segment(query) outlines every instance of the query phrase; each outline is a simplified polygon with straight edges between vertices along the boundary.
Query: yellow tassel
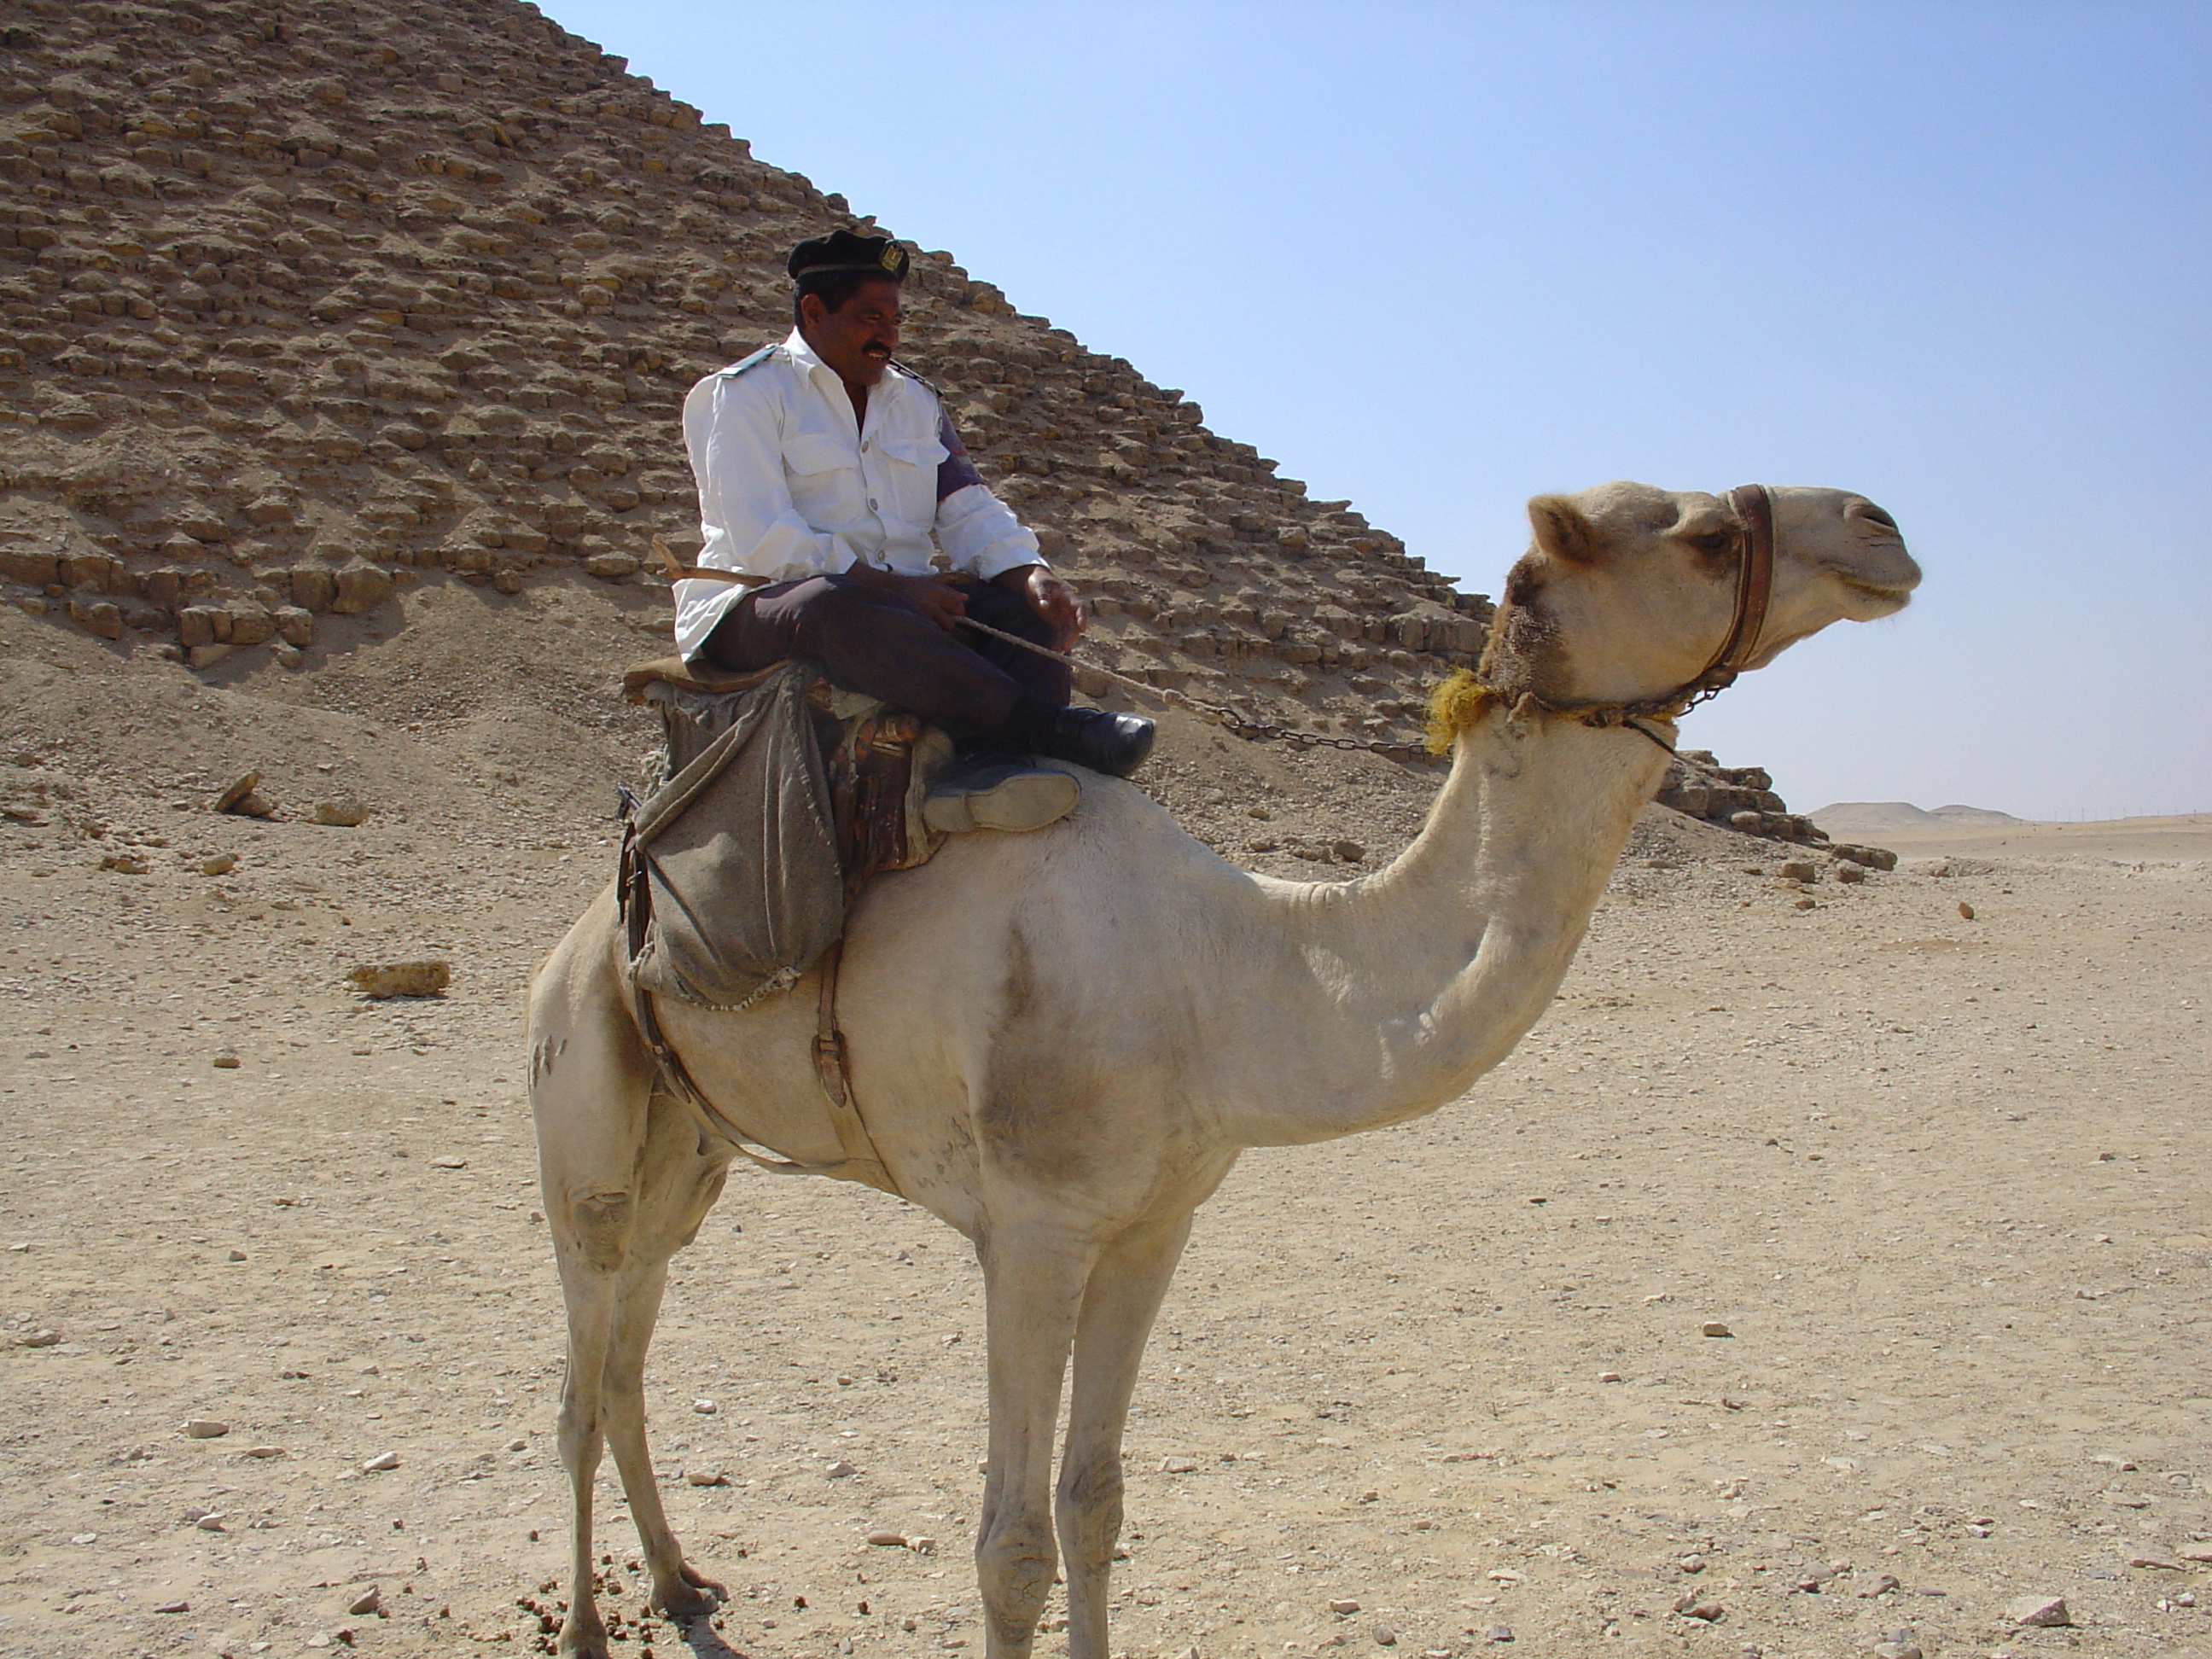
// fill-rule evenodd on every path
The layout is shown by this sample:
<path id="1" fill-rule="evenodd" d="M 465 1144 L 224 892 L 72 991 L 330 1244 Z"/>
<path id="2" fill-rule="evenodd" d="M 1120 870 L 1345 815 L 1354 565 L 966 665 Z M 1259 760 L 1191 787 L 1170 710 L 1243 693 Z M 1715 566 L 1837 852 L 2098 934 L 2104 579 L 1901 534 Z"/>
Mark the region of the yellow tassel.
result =
<path id="1" fill-rule="evenodd" d="M 1431 754 L 1445 753 L 1459 732 L 1474 725 L 1499 698 L 1496 690 L 1481 684 L 1472 672 L 1461 667 L 1431 691 L 1427 708 L 1426 746 Z"/>

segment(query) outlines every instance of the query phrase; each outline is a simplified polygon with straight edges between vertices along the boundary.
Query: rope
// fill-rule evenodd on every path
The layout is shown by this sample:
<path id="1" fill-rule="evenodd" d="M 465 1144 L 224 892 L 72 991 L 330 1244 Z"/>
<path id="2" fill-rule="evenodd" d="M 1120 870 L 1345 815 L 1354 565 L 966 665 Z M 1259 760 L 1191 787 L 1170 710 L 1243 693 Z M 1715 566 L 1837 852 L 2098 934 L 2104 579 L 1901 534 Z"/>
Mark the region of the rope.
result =
<path id="1" fill-rule="evenodd" d="M 1225 705 L 1209 702 L 1170 688 L 1152 685 L 1090 661 L 1082 665 L 1111 682 L 1146 696 L 1161 697 L 1240 733 L 1288 741 L 1303 746 L 1373 753 L 1406 759 L 1432 759 L 1434 752 L 1424 744 L 1351 738 L 1313 732 L 1250 718 Z M 1065 654 L 964 616 L 954 618 L 960 625 L 1060 663 L 1066 660 Z"/>

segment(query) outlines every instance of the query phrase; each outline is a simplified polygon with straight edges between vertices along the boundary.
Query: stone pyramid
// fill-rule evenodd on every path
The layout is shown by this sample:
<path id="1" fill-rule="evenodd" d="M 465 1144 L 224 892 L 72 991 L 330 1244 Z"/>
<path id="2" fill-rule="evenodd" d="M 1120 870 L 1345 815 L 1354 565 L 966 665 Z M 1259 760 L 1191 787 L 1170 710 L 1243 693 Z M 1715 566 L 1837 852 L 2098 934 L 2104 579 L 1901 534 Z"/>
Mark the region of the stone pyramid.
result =
<path id="1" fill-rule="evenodd" d="M 856 219 L 842 198 L 751 158 L 746 143 L 519 1 L 0 0 L 0 574 L 12 603 L 209 665 L 247 651 L 312 671 L 319 613 L 375 611 L 408 581 L 647 583 L 650 536 L 696 548 L 696 507 L 678 427 L 681 397 L 695 378 L 787 330 L 782 255 L 797 238 Z M 1457 590 L 1343 502 L 1316 502 L 1251 448 L 1209 431 L 1196 404 L 1012 305 L 944 252 L 916 249 L 909 295 L 913 361 L 943 392 L 981 467 L 1094 603 L 1091 660 L 1260 716 L 1346 736 L 1407 733 L 1425 685 L 1478 649 L 1489 601 Z"/>

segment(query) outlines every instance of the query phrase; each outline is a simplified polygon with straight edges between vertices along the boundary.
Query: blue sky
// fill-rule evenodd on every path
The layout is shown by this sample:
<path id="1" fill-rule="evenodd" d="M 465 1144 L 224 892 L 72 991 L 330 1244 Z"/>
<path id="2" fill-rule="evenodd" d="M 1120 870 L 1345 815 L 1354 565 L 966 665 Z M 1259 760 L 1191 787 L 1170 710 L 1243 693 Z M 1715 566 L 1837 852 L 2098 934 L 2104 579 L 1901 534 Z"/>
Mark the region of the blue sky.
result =
<path id="1" fill-rule="evenodd" d="M 1526 541 L 1525 498 L 1622 477 L 1712 490 L 1753 479 L 1856 489 L 1894 513 L 1929 574 L 1919 602 L 1893 623 L 1830 630 L 1691 719 L 1684 741 L 1770 770 L 1799 809 L 1844 799 L 1962 802 L 2051 818 L 2212 810 L 2212 7 L 2160 4 L 1358 3 L 761 5 L 680 0 L 551 0 L 548 13 L 902 236 L 950 252 L 1016 303 L 1200 401 L 1213 429 L 1256 445 L 1321 498 L 1346 497 L 1437 568 L 1490 593 Z"/>

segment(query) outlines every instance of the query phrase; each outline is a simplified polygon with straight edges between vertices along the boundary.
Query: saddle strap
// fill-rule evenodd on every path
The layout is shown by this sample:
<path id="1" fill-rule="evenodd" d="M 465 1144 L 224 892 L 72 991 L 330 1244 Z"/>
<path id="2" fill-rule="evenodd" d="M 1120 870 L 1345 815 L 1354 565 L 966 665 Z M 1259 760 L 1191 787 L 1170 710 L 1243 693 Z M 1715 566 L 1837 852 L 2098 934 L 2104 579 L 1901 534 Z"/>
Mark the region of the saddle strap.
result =
<path id="1" fill-rule="evenodd" d="M 896 1196 L 902 1196 L 878 1157 L 854 1104 L 847 1072 L 845 1040 L 836 1024 L 836 985 L 841 943 L 831 945 L 823 961 L 823 989 L 814 1051 L 817 1074 L 830 1107 L 833 1126 L 846 1157 L 832 1164 L 815 1164 L 784 1158 L 769 1150 L 757 1150 L 746 1134 L 705 1097 L 659 1023 L 652 994 L 629 977 L 634 1023 L 658 1068 L 662 1091 L 689 1109 L 703 1138 L 722 1141 L 758 1167 L 775 1174 L 819 1176 L 864 1183 Z"/>
<path id="2" fill-rule="evenodd" d="M 858 1109 L 850 1079 L 848 1047 L 837 1023 L 836 1010 L 842 939 L 831 943 L 821 957 L 817 1028 L 812 1048 L 817 1078 L 830 1107 L 833 1127 L 845 1156 L 842 1169 L 848 1172 L 844 1178 L 861 1181 L 898 1196 L 898 1189 L 882 1163 Z"/>

